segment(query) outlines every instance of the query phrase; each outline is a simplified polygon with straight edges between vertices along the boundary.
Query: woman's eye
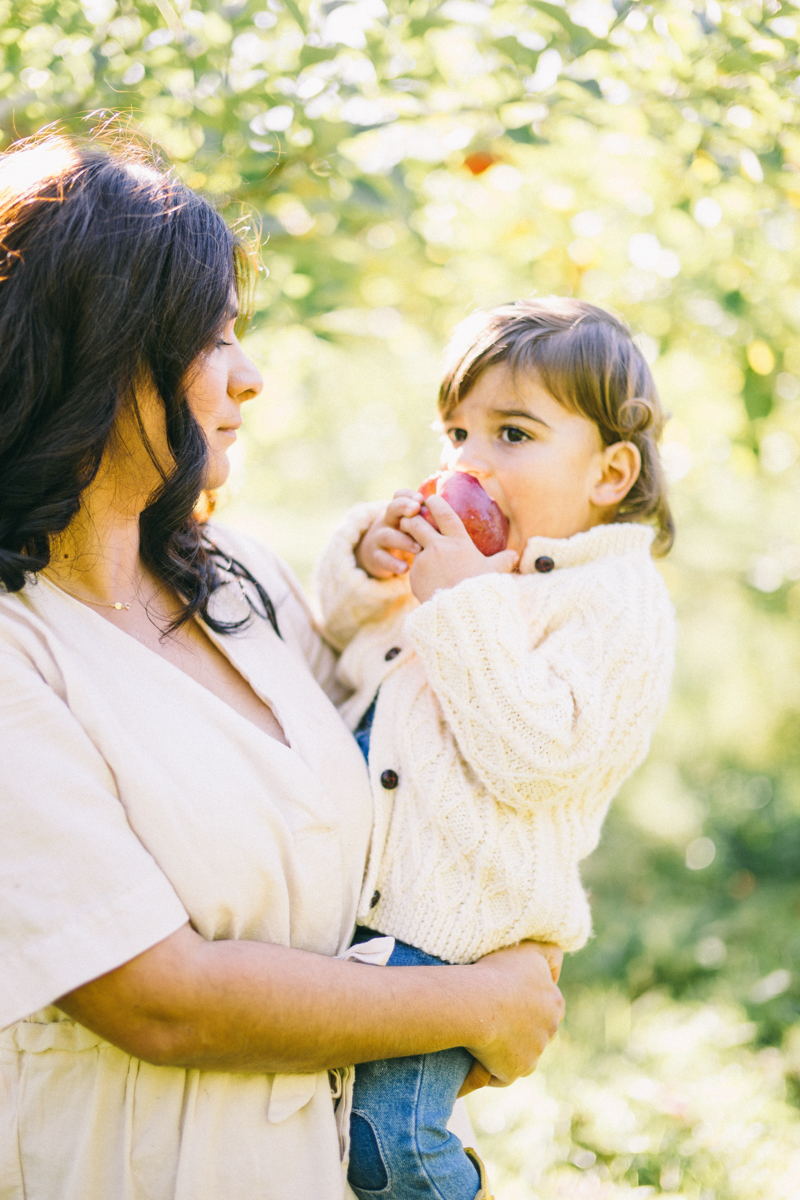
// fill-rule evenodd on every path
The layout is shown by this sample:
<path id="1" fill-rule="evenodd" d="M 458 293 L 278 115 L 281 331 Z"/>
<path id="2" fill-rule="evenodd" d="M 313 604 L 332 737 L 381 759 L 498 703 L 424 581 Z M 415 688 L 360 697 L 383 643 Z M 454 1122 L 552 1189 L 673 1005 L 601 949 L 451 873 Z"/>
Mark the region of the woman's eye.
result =
<path id="1" fill-rule="evenodd" d="M 226 341 L 220 338 L 216 343 L 217 347 L 226 346 L 230 346 L 234 343 Z"/>
<path id="2" fill-rule="evenodd" d="M 501 439 L 509 443 L 519 443 L 530 439 L 530 435 L 518 427 L 508 426 L 501 429 Z"/>
<path id="3" fill-rule="evenodd" d="M 447 435 L 454 444 L 464 442 L 467 438 L 467 430 L 456 428 L 448 431 Z"/>

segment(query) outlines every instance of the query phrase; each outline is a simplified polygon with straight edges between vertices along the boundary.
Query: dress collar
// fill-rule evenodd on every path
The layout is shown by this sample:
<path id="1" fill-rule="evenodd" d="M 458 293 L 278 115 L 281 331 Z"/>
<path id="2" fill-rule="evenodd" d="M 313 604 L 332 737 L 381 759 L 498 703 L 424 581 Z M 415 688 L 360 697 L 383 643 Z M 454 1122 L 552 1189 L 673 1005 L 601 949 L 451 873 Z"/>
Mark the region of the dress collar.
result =
<path id="1" fill-rule="evenodd" d="M 519 569 L 522 574 L 539 572 L 544 573 L 552 569 L 579 566 L 605 557 L 640 552 L 649 553 L 655 534 L 653 527 L 637 523 L 620 523 L 598 525 L 589 530 L 564 539 L 535 536 L 529 539 L 521 558 Z M 549 560 L 544 567 L 534 565 L 541 559 Z"/>

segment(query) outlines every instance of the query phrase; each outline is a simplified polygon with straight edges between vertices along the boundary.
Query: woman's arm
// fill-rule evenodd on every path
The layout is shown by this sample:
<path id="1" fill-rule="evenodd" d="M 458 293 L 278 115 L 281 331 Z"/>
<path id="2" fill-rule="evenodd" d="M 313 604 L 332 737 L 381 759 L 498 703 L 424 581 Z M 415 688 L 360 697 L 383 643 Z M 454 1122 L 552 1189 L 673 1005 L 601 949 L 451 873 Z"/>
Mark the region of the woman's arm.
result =
<path id="1" fill-rule="evenodd" d="M 249 941 L 206 941 L 187 924 L 162 942 L 118 968 L 72 991 L 57 1002 L 64 1012 L 125 1051 L 154 1064 L 223 1071 L 285 1073 L 313 1072 L 354 1063 L 465 1046 L 499 1082 L 506 1083 L 532 1071 L 563 1016 L 563 1002 L 544 952 L 529 944 L 499 951 L 470 966 L 379 968 L 325 957 L 299 950 Z"/>

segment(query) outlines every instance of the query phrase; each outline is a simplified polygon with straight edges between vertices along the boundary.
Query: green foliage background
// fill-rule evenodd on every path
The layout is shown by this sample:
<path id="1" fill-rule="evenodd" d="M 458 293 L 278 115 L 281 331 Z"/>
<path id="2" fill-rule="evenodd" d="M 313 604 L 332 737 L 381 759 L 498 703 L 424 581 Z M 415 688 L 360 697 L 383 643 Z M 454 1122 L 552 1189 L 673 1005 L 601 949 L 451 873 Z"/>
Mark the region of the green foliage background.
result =
<path id="1" fill-rule="evenodd" d="M 664 450 L 680 529 L 676 549 L 663 566 L 682 623 L 680 661 L 673 699 L 648 763 L 624 790 L 585 876 L 594 894 L 597 937 L 564 968 L 567 1026 L 534 1080 L 476 1097 L 473 1110 L 499 1193 L 504 1199 L 665 1195 L 711 1199 L 800 1197 L 800 1136 L 795 1101 L 800 1083 L 800 656 L 796 626 L 800 608 L 800 309 L 799 9 L 789 2 L 546 0 L 266 0 L 133 2 L 129 0 L 0 1 L 0 123 L 5 144 L 55 121 L 77 131 L 98 123 L 97 110 L 116 111 L 159 144 L 189 184 L 208 193 L 230 218 L 259 226 L 266 239 L 248 348 L 265 373 L 265 394 L 247 415 L 245 452 L 238 457 L 221 516 L 269 540 L 305 576 L 336 520 L 352 502 L 417 482 L 437 463 L 432 421 L 440 350 L 450 326 L 472 308 L 536 292 L 579 295 L 620 310 L 634 326 L 672 414 Z"/>

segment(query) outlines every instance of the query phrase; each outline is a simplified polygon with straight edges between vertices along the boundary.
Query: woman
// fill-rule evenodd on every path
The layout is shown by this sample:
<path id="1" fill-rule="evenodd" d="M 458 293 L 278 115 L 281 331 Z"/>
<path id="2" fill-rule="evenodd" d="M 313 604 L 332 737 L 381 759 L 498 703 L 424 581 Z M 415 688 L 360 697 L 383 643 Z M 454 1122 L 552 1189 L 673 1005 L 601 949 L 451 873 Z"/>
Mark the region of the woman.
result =
<path id="1" fill-rule="evenodd" d="M 0 160 L 0 874 L 0 1192 L 1 1200 L 335 1200 L 344 1195 L 350 1063 L 463 1046 L 480 1061 L 472 1079 L 505 1083 L 530 1070 L 558 1024 L 562 1003 L 543 953 L 529 946 L 502 951 L 470 967 L 376 969 L 341 959 L 349 944 L 370 831 L 371 797 L 361 755 L 320 686 L 331 688 L 333 655 L 316 632 L 292 576 L 268 551 L 223 529 L 204 529 L 193 514 L 201 491 L 224 483 L 243 403 L 259 394 L 262 380 L 236 340 L 238 298 L 246 281 L 246 258 L 210 205 L 135 155 L 53 139 L 16 148 Z"/>

